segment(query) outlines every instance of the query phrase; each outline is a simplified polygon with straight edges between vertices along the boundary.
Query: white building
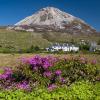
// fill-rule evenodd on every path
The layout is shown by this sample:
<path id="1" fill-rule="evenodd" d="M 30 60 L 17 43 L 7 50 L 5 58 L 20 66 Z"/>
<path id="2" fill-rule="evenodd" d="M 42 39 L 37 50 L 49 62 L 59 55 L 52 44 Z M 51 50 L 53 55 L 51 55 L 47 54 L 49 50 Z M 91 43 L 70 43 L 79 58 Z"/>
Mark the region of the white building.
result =
<path id="1" fill-rule="evenodd" d="M 58 51 L 63 50 L 61 51 L 67 52 L 74 51 L 75 52 L 79 51 L 79 47 L 72 44 L 67 43 L 61 44 L 57 43 L 53 45 L 48 48 L 45 49 L 48 51 L 52 51 L 50 52 Z"/>

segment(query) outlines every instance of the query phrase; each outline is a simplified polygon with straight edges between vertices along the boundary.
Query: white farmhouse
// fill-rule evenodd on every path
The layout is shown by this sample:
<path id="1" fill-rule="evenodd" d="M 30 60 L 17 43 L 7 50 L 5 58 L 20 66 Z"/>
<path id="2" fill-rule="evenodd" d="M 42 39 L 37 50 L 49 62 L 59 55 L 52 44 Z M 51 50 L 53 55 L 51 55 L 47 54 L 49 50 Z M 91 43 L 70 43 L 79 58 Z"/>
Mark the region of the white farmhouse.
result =
<path id="1" fill-rule="evenodd" d="M 74 51 L 75 52 L 79 51 L 79 47 L 72 44 L 67 43 L 61 44 L 58 43 L 54 44 L 48 48 L 45 49 L 48 51 L 52 51 L 50 52 L 58 51 L 63 50 L 61 51 L 67 52 Z"/>
<path id="2" fill-rule="evenodd" d="M 79 51 L 79 47 L 72 44 L 63 44 L 62 49 L 62 51 L 70 51 L 68 52 L 72 51 L 76 51 L 75 52 Z"/>

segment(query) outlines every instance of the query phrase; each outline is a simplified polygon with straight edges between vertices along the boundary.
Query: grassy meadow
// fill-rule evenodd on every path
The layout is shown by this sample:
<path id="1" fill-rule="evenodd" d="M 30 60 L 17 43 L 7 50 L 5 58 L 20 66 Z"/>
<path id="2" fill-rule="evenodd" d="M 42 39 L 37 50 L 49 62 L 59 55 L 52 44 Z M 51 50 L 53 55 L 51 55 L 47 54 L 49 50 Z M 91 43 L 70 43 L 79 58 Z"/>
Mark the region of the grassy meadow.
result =
<path id="1" fill-rule="evenodd" d="M 97 41 L 97 43 L 100 39 L 100 37 L 97 35 L 71 35 L 66 33 L 56 32 L 34 32 L 30 33 L 32 32 L 17 31 L 11 30 L 7 30 L 4 28 L 0 28 L 0 51 L 1 51 L 6 48 L 11 48 L 15 50 L 25 49 L 29 48 L 33 45 L 34 46 L 39 46 L 41 48 L 49 47 L 47 46 L 54 42 L 66 42 L 74 40 L 76 42 L 80 41 L 80 39 L 83 39 L 89 41 L 87 40 Z"/>
<path id="2" fill-rule="evenodd" d="M 81 52 L 77 53 L 59 54 L 39 53 L 16 53 L 10 52 L 12 53 L 0 53 L 0 100 L 100 100 L 100 54 L 86 53 L 85 54 Z M 100 40 L 99 36 L 86 36 L 66 35 L 66 33 L 49 32 L 49 33 L 43 32 L 45 33 L 32 32 L 34 33 L 28 32 L 16 31 L 12 30 L 8 30 L 1 28 L 0 31 L 0 52 L 1 52 L 5 49 L 10 48 L 14 50 L 27 49 L 31 47 L 32 45 L 35 46 L 39 46 L 40 48 L 44 48 L 46 47 L 53 42 L 67 42 L 72 40 L 73 39 L 78 42 L 80 39 L 96 41 L 98 42 Z M 21 59 L 24 58 L 23 60 Z"/>
<path id="3" fill-rule="evenodd" d="M 12 30 L 0 29 L 0 44 L 2 48 L 11 46 L 15 48 L 16 49 L 24 49 L 28 48 L 33 45 L 37 45 L 41 47 L 46 47 L 49 43 L 46 39 L 42 38 L 41 34 L 37 33 L 24 32 L 20 31 L 22 32 Z"/>

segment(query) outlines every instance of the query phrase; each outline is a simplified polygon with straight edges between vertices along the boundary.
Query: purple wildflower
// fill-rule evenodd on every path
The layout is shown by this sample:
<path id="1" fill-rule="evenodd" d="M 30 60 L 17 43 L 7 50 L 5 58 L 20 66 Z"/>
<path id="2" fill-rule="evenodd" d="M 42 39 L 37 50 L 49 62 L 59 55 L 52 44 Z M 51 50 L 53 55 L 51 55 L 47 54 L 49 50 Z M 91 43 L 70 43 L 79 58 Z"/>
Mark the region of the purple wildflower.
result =
<path id="1" fill-rule="evenodd" d="M 0 75 L 0 79 L 7 79 L 8 77 L 9 76 L 5 74 L 1 74 L 3 75 Z"/>
<path id="2" fill-rule="evenodd" d="M 62 83 L 65 83 L 67 81 L 63 78 L 60 79 Z"/>
<path id="3" fill-rule="evenodd" d="M 45 71 L 43 75 L 46 77 L 51 77 L 52 73 L 50 71 L 46 71 L 46 73 Z"/>
<path id="4" fill-rule="evenodd" d="M 45 61 L 43 65 L 44 70 L 45 69 L 48 69 L 51 65 L 48 61 Z"/>
<path id="5" fill-rule="evenodd" d="M 80 58 L 81 63 L 85 64 L 87 61 L 87 59 L 83 57 Z"/>
<path id="6" fill-rule="evenodd" d="M 37 62 L 34 58 L 30 58 L 29 60 L 29 64 L 34 65 L 32 64 L 36 65 L 37 63 Z"/>
<path id="7" fill-rule="evenodd" d="M 32 64 L 34 65 L 41 64 L 41 57 L 40 56 L 36 56 L 29 59 L 29 64 L 33 65 Z"/>
<path id="8" fill-rule="evenodd" d="M 55 89 L 56 87 L 57 89 L 57 85 L 53 84 L 51 84 L 48 86 L 48 90 L 51 91 Z"/>
<path id="9" fill-rule="evenodd" d="M 4 67 L 4 73 L 2 74 L 0 74 L 0 79 L 6 79 L 11 77 L 12 73 L 13 73 L 11 68 L 6 67 L 5 69 Z"/>
<path id="10" fill-rule="evenodd" d="M 94 65 L 98 62 L 95 60 L 94 60 L 90 63 Z"/>
<path id="11" fill-rule="evenodd" d="M 62 72 L 61 71 L 61 70 L 57 70 L 56 69 L 55 74 L 59 76 L 59 74 L 60 76 Z"/>
<path id="12" fill-rule="evenodd" d="M 34 71 L 38 71 L 38 67 L 36 66 L 34 66 L 33 69 Z"/>
<path id="13" fill-rule="evenodd" d="M 28 63 L 28 58 L 23 58 L 25 57 L 21 58 L 21 62 L 25 64 Z"/>
<path id="14" fill-rule="evenodd" d="M 17 84 L 17 88 L 25 90 L 29 90 L 30 88 L 29 84 L 25 81 L 21 83 L 19 83 Z"/>

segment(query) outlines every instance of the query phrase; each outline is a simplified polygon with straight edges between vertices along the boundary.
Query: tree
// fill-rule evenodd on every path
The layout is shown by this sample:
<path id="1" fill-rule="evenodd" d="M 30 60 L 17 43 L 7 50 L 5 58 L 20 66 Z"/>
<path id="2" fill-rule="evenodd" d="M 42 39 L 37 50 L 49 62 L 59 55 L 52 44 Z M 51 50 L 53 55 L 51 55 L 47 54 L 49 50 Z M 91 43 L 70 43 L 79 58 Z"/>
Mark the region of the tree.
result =
<path id="1" fill-rule="evenodd" d="M 99 39 L 97 44 L 100 45 L 100 41 Z"/>
<path id="2" fill-rule="evenodd" d="M 41 49 L 37 46 L 35 46 L 34 49 L 34 51 L 39 51 Z"/>

